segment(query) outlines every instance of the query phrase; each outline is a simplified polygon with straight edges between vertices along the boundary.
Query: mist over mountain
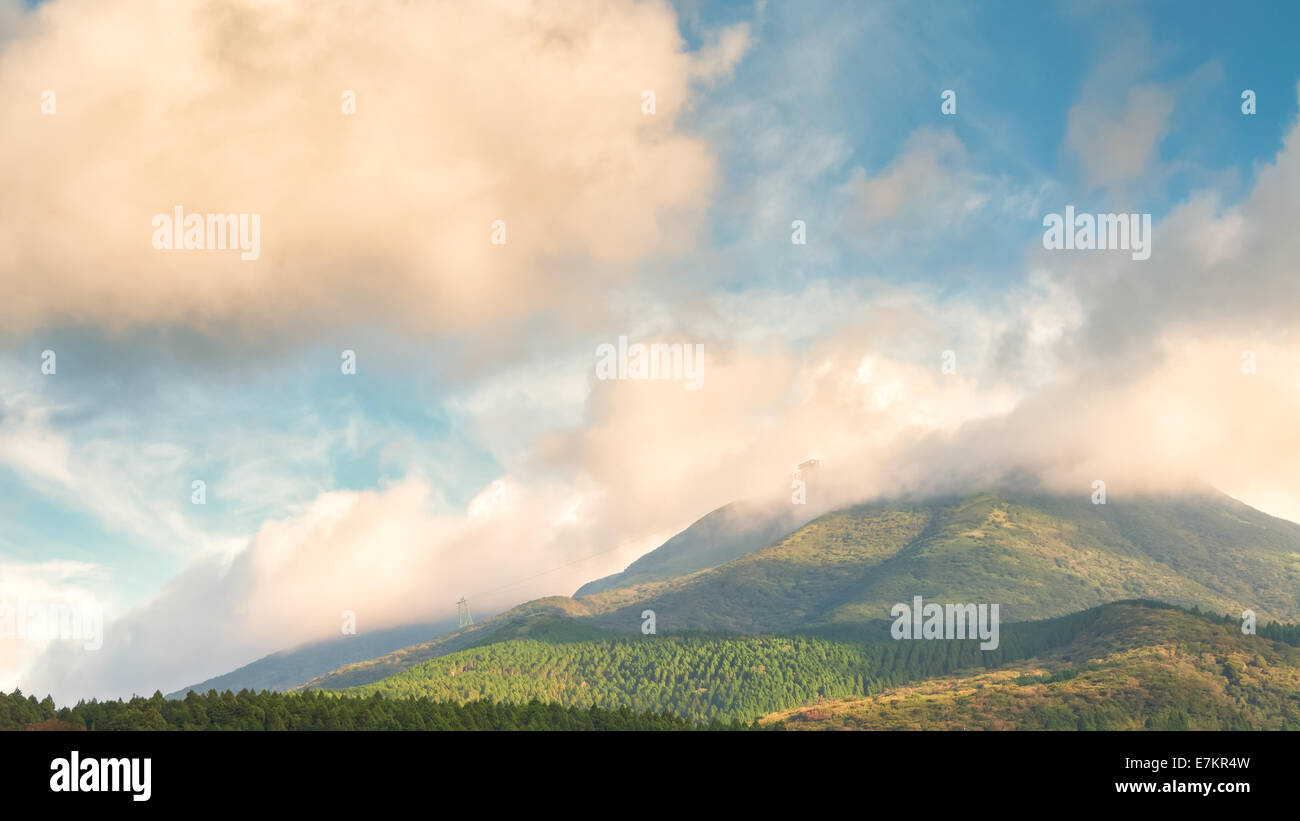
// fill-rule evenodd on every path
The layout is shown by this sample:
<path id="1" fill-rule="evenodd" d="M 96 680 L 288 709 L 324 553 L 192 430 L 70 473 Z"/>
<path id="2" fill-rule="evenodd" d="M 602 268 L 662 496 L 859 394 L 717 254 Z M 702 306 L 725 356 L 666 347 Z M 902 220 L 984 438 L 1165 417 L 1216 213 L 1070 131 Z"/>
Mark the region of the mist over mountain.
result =
<path id="1" fill-rule="evenodd" d="M 1086 495 L 1065 496 L 1013 491 L 990 491 L 971 496 L 900 502 L 874 502 L 828 513 L 783 538 L 705 572 L 593 594 L 581 599 L 603 625 L 635 625 L 642 609 L 654 609 L 661 629 L 735 630 L 744 632 L 796 630 L 813 626 L 887 618 L 891 606 L 917 595 L 941 601 L 1000 603 L 1004 620 L 1017 621 L 1056 616 L 1121 599 L 1148 598 L 1223 612 L 1252 609 L 1263 618 L 1291 621 L 1300 616 L 1300 525 L 1272 517 L 1214 491 L 1132 497 L 1094 505 Z"/>
<path id="2" fill-rule="evenodd" d="M 529 602 L 455 633 L 333 670 L 306 683 L 310 687 L 339 688 L 375 682 L 423 661 L 492 642 L 540 635 L 587 638 L 640 632 L 645 610 L 654 611 L 658 632 L 807 633 L 859 638 L 889 619 L 891 607 L 919 595 L 932 602 L 999 604 L 1004 623 L 1062 616 L 1114 601 L 1142 598 L 1219 613 L 1255 612 L 1261 621 L 1295 622 L 1300 616 L 1300 525 L 1265 514 L 1212 489 L 1093 502 L 1086 495 L 1064 496 L 1035 491 L 1027 484 L 1016 490 L 991 490 L 964 496 L 870 502 L 829 512 L 801 525 L 768 507 L 734 505 L 714 511 L 619 574 L 582 587 L 574 597 L 550 597 Z"/>
<path id="3" fill-rule="evenodd" d="M 229 672 L 180 689 L 165 696 L 169 698 L 182 698 L 189 691 L 204 693 L 210 690 L 237 692 L 242 689 L 279 691 L 291 689 L 303 682 L 341 666 L 380 655 L 455 630 L 458 625 L 453 620 L 433 623 L 409 625 L 338 637 L 276 652 Z"/>
<path id="4" fill-rule="evenodd" d="M 575 598 L 646 582 L 662 580 L 713 567 L 770 543 L 792 531 L 812 515 L 792 504 L 740 502 L 724 506 L 706 515 L 656 549 L 636 560 L 625 571 L 586 583 L 573 594 Z"/>

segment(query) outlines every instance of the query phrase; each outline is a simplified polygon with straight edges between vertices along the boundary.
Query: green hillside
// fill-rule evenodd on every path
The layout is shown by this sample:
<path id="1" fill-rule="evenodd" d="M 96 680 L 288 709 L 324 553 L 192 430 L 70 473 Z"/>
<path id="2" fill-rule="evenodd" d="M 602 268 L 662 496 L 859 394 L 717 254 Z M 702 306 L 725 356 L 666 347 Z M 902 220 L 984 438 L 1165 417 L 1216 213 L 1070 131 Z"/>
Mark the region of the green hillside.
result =
<path id="1" fill-rule="evenodd" d="M 812 633 L 831 635 L 838 626 L 853 635 L 864 626 L 887 618 L 892 605 L 922 594 L 928 601 L 999 603 L 1003 623 L 1061 616 L 1115 601 L 1142 597 L 1224 614 L 1253 609 L 1261 621 L 1300 621 L 1300 525 L 1272 517 L 1216 492 L 1110 500 L 1108 505 L 1093 505 L 1087 496 L 1068 497 L 1005 492 L 914 502 L 879 502 L 827 513 L 786 536 L 715 566 L 689 570 L 719 557 L 716 550 L 692 564 L 681 557 L 679 541 L 668 558 L 655 558 L 656 550 L 632 567 L 685 569 L 679 576 L 660 577 L 659 570 L 624 574 L 622 585 L 575 598 L 553 597 L 530 602 L 456 634 L 339 668 L 309 681 L 305 686 L 335 689 L 372 683 L 422 662 L 491 641 L 495 631 L 522 626 L 538 614 L 564 615 L 620 633 L 638 635 L 643 610 L 655 610 L 659 632 Z M 698 525 L 701 533 L 717 532 L 717 524 Z"/>
<path id="2" fill-rule="evenodd" d="M 981 652 L 976 641 L 892 641 L 883 622 L 857 641 L 806 636 L 750 636 L 698 633 L 592 639 L 505 639 L 423 662 L 388 678 L 343 692 L 352 695 L 461 701 L 484 700 L 522 704 L 534 699 L 571 706 L 674 713 L 694 721 L 745 721 L 790 708 L 885 693 L 908 682 L 921 682 L 966 671 L 1013 669 L 1017 677 L 1050 670 L 1112 664 L 1111 656 L 1142 658 L 1156 666 L 1170 644 L 1185 643 L 1187 654 L 1209 653 L 1224 660 L 1209 664 L 1204 675 L 1230 681 L 1228 671 L 1239 661 L 1259 682 L 1230 694 L 1218 716 L 1225 722 L 1250 722 L 1252 726 L 1279 726 L 1300 720 L 1299 649 L 1267 638 L 1234 634 L 1235 625 L 1155 603 L 1121 603 L 1044 621 L 1003 626 L 1001 647 Z M 1177 686 L 1181 669 L 1172 662 L 1143 684 L 1159 694 L 1152 702 L 1195 710 L 1202 705 Z M 1129 703 L 1123 727 L 1146 720 L 1145 708 Z"/>
<path id="3" fill-rule="evenodd" d="M 642 609 L 654 609 L 661 629 L 687 629 L 788 632 L 841 622 L 855 623 L 888 617 L 890 606 L 919 594 L 934 601 L 1000 603 L 1003 621 L 1020 621 L 1061 615 L 1116 600 L 1147 598 L 1219 612 L 1255 611 L 1261 619 L 1300 620 L 1300 525 L 1271 517 L 1220 494 L 1171 497 L 1143 497 L 1094 506 L 1085 494 L 1073 498 L 1001 493 L 911 504 L 877 503 L 835 512 L 817 519 L 771 546 L 756 550 L 714 569 L 635 591 L 611 591 L 582 598 L 599 623 L 615 627 L 633 627 Z"/>
<path id="4" fill-rule="evenodd" d="M 1237 621 L 1223 623 L 1173 610 L 1146 610 L 1139 616 L 1125 607 L 1103 607 L 1104 617 L 1069 645 L 1034 659 L 1008 664 L 995 670 L 941 677 L 863 697 L 835 700 L 774 712 L 762 720 L 797 730 L 1064 730 L 1300 730 L 1300 649 L 1262 636 L 1242 636 Z M 1294 628 L 1267 631 L 1297 640 Z"/>
<path id="5" fill-rule="evenodd" d="M 410 645 L 375 658 L 343 665 L 324 674 L 316 676 L 291 689 L 338 689 L 373 682 L 406 669 L 415 664 L 489 641 L 500 631 L 502 636 L 519 636 L 534 628 L 534 619 L 540 616 L 566 616 L 581 617 L 590 616 L 591 612 L 580 601 L 566 597 L 549 597 L 528 602 L 509 611 L 455 632 L 426 642 Z M 588 621 L 573 621 L 573 629 L 600 630 Z"/>

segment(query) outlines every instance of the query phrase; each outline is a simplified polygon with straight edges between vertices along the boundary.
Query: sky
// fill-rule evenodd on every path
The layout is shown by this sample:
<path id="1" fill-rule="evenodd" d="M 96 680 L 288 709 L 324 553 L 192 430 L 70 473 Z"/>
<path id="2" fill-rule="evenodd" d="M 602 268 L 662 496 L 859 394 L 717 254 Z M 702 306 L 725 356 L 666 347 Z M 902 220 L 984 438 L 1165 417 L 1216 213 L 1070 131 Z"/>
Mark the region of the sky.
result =
<path id="1" fill-rule="evenodd" d="M 342 612 L 354 612 L 359 631 L 450 617 L 460 596 L 486 614 L 617 571 L 712 509 L 737 499 L 789 497 L 792 467 L 815 456 L 825 477 L 811 510 L 882 496 L 948 492 L 1028 474 L 1057 492 L 1090 496 L 1103 480 L 1111 498 L 1209 485 L 1274 515 L 1300 522 L 1300 337 L 1289 332 L 1300 307 L 1300 145 L 1297 140 L 1300 11 L 1285 3 L 802 3 L 602 0 L 312 4 L 290 0 L 0 0 L 0 605 L 73 603 L 104 612 L 103 644 L 0 638 L 0 685 L 70 701 L 171 691 L 299 643 L 339 635 Z M 1150 252 L 1045 248 L 1045 216 L 1075 212 L 1150 215 Z M 697 378 L 602 378 L 600 351 L 621 341 L 699 349 Z M 182 214 L 255 214 L 260 234 L 242 248 L 176 247 L 156 220 Z"/>

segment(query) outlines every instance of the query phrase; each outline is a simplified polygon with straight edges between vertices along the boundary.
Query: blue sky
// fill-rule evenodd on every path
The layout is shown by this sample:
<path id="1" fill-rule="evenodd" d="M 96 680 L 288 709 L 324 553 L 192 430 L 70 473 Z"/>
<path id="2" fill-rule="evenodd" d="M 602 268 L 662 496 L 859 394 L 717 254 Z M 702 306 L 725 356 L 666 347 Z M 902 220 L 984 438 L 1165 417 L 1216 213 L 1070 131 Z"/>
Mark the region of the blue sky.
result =
<path id="1" fill-rule="evenodd" d="M 786 466 L 813 454 L 840 459 L 846 498 L 939 486 L 939 479 L 1027 466 L 1064 485 L 1103 469 L 1136 491 L 1196 477 L 1279 515 L 1295 517 L 1294 436 L 1278 433 L 1268 456 L 1253 456 L 1275 423 L 1296 392 L 1286 220 L 1294 203 L 1286 141 L 1297 123 L 1297 9 L 1284 3 L 677 3 L 559 11 L 546 24 L 567 58 L 505 8 L 379 6 L 372 20 L 323 17 L 311 23 L 327 50 L 294 39 L 296 4 L 243 29 L 209 30 L 193 4 L 50 1 L 29 12 L 0 2 L 0 77 L 13 145 L 0 154 L 13 185 L 1 243 L 16 250 L 0 266 L 13 298 L 0 316 L 0 595 L 96 597 L 123 626 L 99 657 L 11 654 L 0 678 L 88 695 L 176 687 L 329 631 L 352 599 L 375 627 L 442 616 L 457 595 L 532 579 L 476 606 L 486 613 L 617 570 L 718 504 L 782 487 Z M 252 265 L 207 253 L 161 256 L 133 228 L 178 202 L 190 209 L 263 212 L 266 254 Z M 1106 255 L 1055 257 L 1042 251 L 1043 214 L 1076 208 L 1152 214 L 1158 252 L 1145 268 Z M 695 397 L 676 386 L 600 383 L 591 351 L 620 337 L 705 344 L 711 385 Z M 1246 346 L 1264 361 L 1258 392 L 1189 380 L 1206 368 L 1233 380 Z M 209 652 L 181 654 L 150 630 L 188 624 Z M 487 222 L 508 213 L 510 244 L 489 248 Z M 155 24 L 212 47 L 155 45 Z M 358 88 L 356 117 L 338 112 L 338 88 Z M 637 111 L 644 87 L 660 94 L 652 120 Z M 947 382 L 936 363 L 954 349 L 962 366 Z M 41 114 L 41 91 L 57 91 L 58 113 Z M 807 223 L 807 245 L 791 243 L 791 221 Z M 1256 92 L 1257 114 L 1242 114 L 1241 90 Z M 57 374 L 41 373 L 42 351 L 57 352 Z M 943 90 L 957 92 L 956 114 L 940 113 Z M 340 372 L 343 351 L 357 352 L 357 373 Z M 193 480 L 206 482 L 206 505 L 191 503 Z M 1180 397 L 1177 419 L 1151 397 Z"/>

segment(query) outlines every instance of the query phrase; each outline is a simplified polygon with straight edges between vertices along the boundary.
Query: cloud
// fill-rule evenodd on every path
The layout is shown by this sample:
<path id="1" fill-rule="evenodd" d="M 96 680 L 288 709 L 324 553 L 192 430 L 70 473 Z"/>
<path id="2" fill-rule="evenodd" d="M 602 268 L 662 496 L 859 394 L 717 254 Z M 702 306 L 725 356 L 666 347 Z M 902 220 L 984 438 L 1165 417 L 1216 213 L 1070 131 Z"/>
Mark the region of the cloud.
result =
<path id="1" fill-rule="evenodd" d="M 29 486 L 70 507 L 91 511 L 110 529 L 123 531 L 139 539 L 138 545 L 187 553 L 205 540 L 198 531 L 177 512 L 189 483 L 179 477 L 186 455 L 181 448 L 166 442 L 136 441 L 128 445 L 110 439 L 73 442 L 50 421 L 64 409 L 43 404 L 32 394 L 19 394 L 10 398 L 0 397 L 0 466 L 15 472 Z M 172 494 L 158 492 L 169 484 L 177 490 Z"/>
<path id="2" fill-rule="evenodd" d="M 923 127 L 910 134 L 898 154 L 874 175 L 861 168 L 854 169 L 844 189 L 848 215 L 842 226 L 864 248 L 870 248 L 873 256 L 896 254 L 913 262 L 955 235 L 981 239 L 985 245 L 1012 221 L 1031 216 L 1038 199 L 1033 193 L 1008 179 L 976 169 L 963 143 L 952 130 Z"/>
<path id="3" fill-rule="evenodd" d="M 493 612 L 553 588 L 556 564 L 578 562 L 567 570 L 567 593 L 587 578 L 579 560 L 600 548 L 600 531 L 589 526 L 582 500 L 561 486 L 522 489 L 508 477 L 483 489 L 463 514 L 438 514 L 439 496 L 424 478 L 414 475 L 378 491 L 322 493 L 302 514 L 268 522 L 242 547 L 233 553 L 212 551 L 195 560 L 151 601 L 107 625 L 103 651 L 56 646 L 26 678 L 23 687 L 52 691 L 59 701 L 93 693 L 119 695 L 179 687 L 241 665 L 261 655 L 306 641 L 340 635 L 343 611 L 354 611 L 360 631 L 447 617 L 461 596 L 469 596 L 477 612 Z"/>
<path id="4" fill-rule="evenodd" d="M 238 426 L 195 425 L 194 410 L 248 416 L 245 405 L 266 399 L 208 395 L 190 374 L 173 374 L 167 391 L 150 402 L 133 408 L 105 407 L 97 386 L 79 380 L 68 358 L 59 359 L 60 373 L 42 377 L 33 363 L 0 357 L 0 375 L 15 392 L 0 396 L 0 469 L 12 474 L 22 487 L 60 509 L 94 516 L 102 535 L 119 534 L 134 554 L 151 554 L 153 562 L 179 562 L 231 537 L 241 537 L 268 516 L 314 499 L 325 480 L 329 459 L 347 453 L 342 444 L 343 434 L 307 407 L 288 410 L 294 426 L 287 430 L 265 410 Z M 191 501 L 194 480 L 202 480 L 215 517 L 205 517 Z M 49 533 L 51 549 L 73 549 L 71 545 L 57 546 L 62 534 Z M 104 549 L 103 543 L 76 549 Z"/>
<path id="5" fill-rule="evenodd" d="M 409 331 L 438 335 L 531 315 L 545 308 L 563 314 L 569 293 L 619 280 L 639 258 L 688 248 L 712 189 L 716 162 L 707 143 L 680 130 L 679 119 L 692 103 L 692 79 L 722 77 L 752 42 L 744 25 L 725 30 L 699 57 L 686 52 L 671 7 L 659 2 L 413 3 L 379 0 L 327 9 L 304 2 L 163 0 L 53 0 L 26 14 L 0 57 L 0 170 L 3 174 L 0 277 L 6 288 L 0 321 L 11 334 L 66 320 L 117 330 L 145 324 L 183 324 L 209 331 L 262 337 L 289 326 L 301 331 L 378 319 Z M 188 213 L 257 213 L 261 220 L 261 258 L 245 262 L 233 251 L 157 251 L 150 219 L 179 205 Z M 506 221 L 506 245 L 490 242 L 494 220 Z M 44 90 L 54 91 L 58 113 L 41 114 Z M 656 93 L 656 114 L 641 113 L 645 89 Z M 356 93 L 356 114 L 342 113 L 344 91 Z"/>
<path id="6" fill-rule="evenodd" d="M 915 223 L 931 222 L 936 229 L 942 229 L 982 206 L 985 199 L 974 190 L 974 176 L 967 166 L 965 149 L 960 140 L 950 131 L 923 129 L 911 134 L 902 152 L 878 175 L 864 177 L 857 182 L 862 215 L 868 223 L 900 219 Z"/>
<path id="7" fill-rule="evenodd" d="M 54 642 L 68 642 L 80 652 L 96 642 L 95 627 L 102 628 L 105 613 L 112 613 L 117 604 L 108 584 L 110 578 L 105 568 L 93 563 L 62 560 L 28 562 L 0 559 L 0 624 L 4 625 L 0 637 L 0 691 L 10 691 L 21 683 L 27 683 L 31 666 L 37 663 Z M 68 628 L 68 635 L 53 637 L 44 632 L 34 634 L 27 632 L 33 616 L 56 607 L 68 608 L 67 612 L 79 616 L 81 634 L 74 639 L 72 620 L 58 626 Z M 21 633 L 18 628 L 19 620 L 25 625 Z"/>
<path id="8" fill-rule="evenodd" d="M 705 82 L 713 82 L 721 78 L 730 77 L 736 65 L 755 44 L 755 39 L 752 34 L 748 23 L 741 22 L 711 33 L 710 42 L 700 50 L 692 68 L 693 76 Z"/>
<path id="9" fill-rule="evenodd" d="M 1108 188 L 1137 179 L 1150 172 L 1174 106 L 1173 95 L 1156 86 L 1144 85 L 1129 89 L 1126 108 L 1116 111 L 1111 103 L 1091 99 L 1078 103 L 1069 110 L 1065 145 L 1078 156 L 1086 183 L 1095 188 Z"/>
<path id="10" fill-rule="evenodd" d="M 1154 224 L 1151 259 L 1141 262 L 1127 261 L 1106 253 L 1071 254 L 1032 249 L 1028 265 L 1052 272 L 1050 276 L 1076 295 L 1087 321 L 1070 343 L 1076 347 L 1069 355 L 1112 360 L 1120 372 L 1157 351 L 1161 337 L 1184 328 L 1205 334 L 1283 342 L 1300 308 L 1300 279 L 1295 278 L 1293 262 L 1300 253 L 1300 238 L 1292 227 L 1300 206 L 1296 192 L 1300 182 L 1300 133 L 1294 124 L 1273 162 L 1259 165 L 1255 187 L 1234 205 L 1225 206 L 1215 190 L 1196 191 Z"/>

